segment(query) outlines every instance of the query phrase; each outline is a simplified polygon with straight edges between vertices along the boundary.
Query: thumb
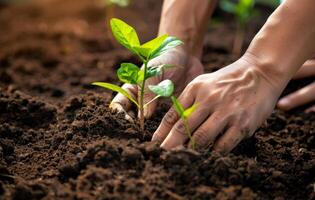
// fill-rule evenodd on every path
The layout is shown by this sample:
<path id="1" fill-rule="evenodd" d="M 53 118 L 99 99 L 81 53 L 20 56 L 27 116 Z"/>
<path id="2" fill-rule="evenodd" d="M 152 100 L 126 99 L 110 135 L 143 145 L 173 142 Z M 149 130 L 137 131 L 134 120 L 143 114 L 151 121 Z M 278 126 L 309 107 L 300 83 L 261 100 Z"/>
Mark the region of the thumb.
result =
<path id="1" fill-rule="evenodd" d="M 130 121 L 133 121 L 131 115 L 131 109 L 132 103 L 129 101 L 130 100 L 120 93 L 118 93 L 113 99 L 110 104 L 110 109 L 117 111 L 125 114 L 125 118 Z M 130 95 L 134 98 L 136 98 L 138 90 L 137 87 L 134 86 L 130 84 L 125 84 L 121 87 L 126 90 L 127 90 Z"/>

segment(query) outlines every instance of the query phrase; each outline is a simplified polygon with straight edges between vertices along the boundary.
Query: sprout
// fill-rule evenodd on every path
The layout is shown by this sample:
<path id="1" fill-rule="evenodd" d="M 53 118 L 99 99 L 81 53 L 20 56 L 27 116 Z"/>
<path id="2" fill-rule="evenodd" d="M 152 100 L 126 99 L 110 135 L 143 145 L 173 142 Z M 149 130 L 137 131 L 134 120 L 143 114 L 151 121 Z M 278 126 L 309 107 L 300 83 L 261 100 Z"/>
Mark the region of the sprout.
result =
<path id="1" fill-rule="evenodd" d="M 186 133 L 189 138 L 191 144 L 193 149 L 195 149 L 195 142 L 192 136 L 189 126 L 188 119 L 197 108 L 198 106 L 198 104 L 194 104 L 190 107 L 186 109 L 185 109 L 175 96 L 172 96 L 171 98 L 175 109 L 177 113 L 178 113 L 184 124 L 185 130 Z"/>
<path id="2" fill-rule="evenodd" d="M 161 97 L 170 97 L 174 90 L 174 86 L 171 80 L 165 80 L 156 85 L 150 85 L 149 89 L 158 96 L 145 104 L 144 102 L 145 86 L 146 81 L 148 78 L 160 75 L 164 70 L 172 66 L 166 64 L 155 66 L 148 66 L 149 61 L 163 54 L 169 50 L 183 43 L 179 39 L 166 35 L 162 35 L 148 42 L 141 44 L 140 43 L 136 30 L 126 23 L 119 19 L 113 18 L 110 22 L 112 33 L 117 41 L 140 59 L 143 63 L 143 69 L 132 63 L 122 63 L 117 71 L 117 75 L 120 81 L 130 84 L 139 86 L 140 91 L 138 101 L 126 90 L 119 86 L 110 83 L 98 82 L 91 83 L 94 85 L 100 86 L 122 94 L 135 104 L 140 114 L 139 119 L 141 130 L 144 130 L 144 108 L 157 99 Z"/>
<path id="3" fill-rule="evenodd" d="M 234 3 L 233 1 L 229 0 L 221 0 L 220 3 L 220 7 L 225 11 L 231 13 L 235 15 L 237 20 L 237 32 L 234 40 L 232 53 L 236 55 L 240 55 L 244 39 L 246 25 L 251 19 L 255 13 L 257 13 L 254 9 L 255 1 L 253 0 L 238 0 L 238 3 Z"/>

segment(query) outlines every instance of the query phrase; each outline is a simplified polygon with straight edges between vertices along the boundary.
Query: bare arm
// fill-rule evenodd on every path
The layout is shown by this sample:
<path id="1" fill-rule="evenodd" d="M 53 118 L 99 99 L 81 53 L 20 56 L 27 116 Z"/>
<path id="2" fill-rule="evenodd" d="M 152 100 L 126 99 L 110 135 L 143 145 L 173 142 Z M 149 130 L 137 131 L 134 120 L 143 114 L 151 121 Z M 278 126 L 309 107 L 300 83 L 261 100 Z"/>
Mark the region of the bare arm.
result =
<path id="1" fill-rule="evenodd" d="M 207 28 L 207 23 L 213 11 L 216 4 L 216 0 L 165 0 L 163 6 L 161 17 L 159 30 L 159 34 L 163 34 L 166 33 L 173 36 L 177 37 L 183 41 L 185 45 L 183 46 L 187 52 L 199 58 L 201 57 L 204 36 Z"/>
<path id="2" fill-rule="evenodd" d="M 258 61 L 265 73 L 274 78 L 274 80 L 285 86 L 306 60 L 312 57 L 315 51 L 315 4 L 313 0 L 302 0 L 298 1 L 292 0 L 286 0 L 269 18 L 266 23 L 253 40 L 247 51 L 247 54 L 251 54 Z"/>
<path id="3" fill-rule="evenodd" d="M 216 150 L 224 152 L 229 152 L 243 139 L 253 135 L 254 131 L 258 128 L 271 113 L 282 91 L 289 81 L 305 61 L 312 56 L 315 51 L 315 28 L 314 24 L 315 20 L 315 4 L 313 0 L 286 0 L 269 18 L 267 22 L 253 40 L 250 46 L 246 52 L 240 59 L 228 66 L 213 73 L 200 75 L 191 82 L 187 86 L 179 97 L 179 101 L 187 108 L 196 103 L 200 105 L 188 120 L 189 125 L 193 134 L 193 139 L 198 148 L 203 148 L 213 144 Z M 153 136 L 153 140 L 162 141 L 161 146 L 167 149 L 182 145 L 188 140 L 183 123 L 172 107 L 169 112 L 164 117 L 161 124 Z"/>

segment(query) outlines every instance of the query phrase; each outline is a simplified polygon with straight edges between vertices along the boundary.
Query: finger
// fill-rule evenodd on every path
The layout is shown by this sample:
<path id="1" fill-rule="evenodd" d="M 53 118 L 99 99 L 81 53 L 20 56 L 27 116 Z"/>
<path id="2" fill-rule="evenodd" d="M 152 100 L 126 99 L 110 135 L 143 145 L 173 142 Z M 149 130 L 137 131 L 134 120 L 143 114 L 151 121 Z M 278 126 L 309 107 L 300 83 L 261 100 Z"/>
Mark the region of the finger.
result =
<path id="1" fill-rule="evenodd" d="M 225 128 L 227 124 L 228 118 L 224 118 L 220 115 L 217 113 L 213 113 L 194 133 L 192 139 L 189 144 L 189 148 L 194 148 L 194 144 L 196 149 L 200 149 L 208 147 L 209 145 L 213 143 L 218 136 Z"/>
<path id="2" fill-rule="evenodd" d="M 299 79 L 307 77 L 315 76 L 315 59 L 311 59 L 313 60 L 309 60 L 305 62 L 295 75 L 294 78 L 295 79 Z"/>
<path id="3" fill-rule="evenodd" d="M 133 118 L 128 114 L 130 111 L 132 103 L 130 102 L 128 98 L 123 95 L 119 93 L 113 98 L 113 99 L 111 103 L 110 104 L 110 108 L 118 112 L 122 112 L 126 114 L 125 115 L 126 119 L 130 120 Z M 130 84 L 125 84 L 121 87 L 126 90 L 127 90 L 134 99 L 136 99 L 137 93 L 137 87 Z"/>
<path id="4" fill-rule="evenodd" d="M 166 114 L 163 118 L 160 125 L 159 126 L 153 135 L 152 140 L 153 141 L 163 142 L 166 137 L 174 125 L 179 119 L 179 116 L 173 106 Z M 184 108 L 186 108 L 192 105 L 194 101 L 194 99 L 193 95 L 186 95 L 186 93 L 190 93 L 184 91 L 178 99 L 181 104 L 182 104 Z"/>
<path id="5" fill-rule="evenodd" d="M 183 120 L 178 120 L 169 133 L 161 145 L 162 148 L 166 149 L 170 149 L 184 144 L 189 138 L 191 133 L 202 124 L 209 115 L 209 113 L 208 109 L 203 107 L 200 107 L 187 119 L 188 127 L 185 127 L 185 124 Z"/>
<path id="6" fill-rule="evenodd" d="M 277 105 L 280 109 L 285 110 L 289 110 L 297 107 L 315 100 L 315 82 L 313 82 L 313 83 L 299 90 L 280 99 Z"/>
<path id="7" fill-rule="evenodd" d="M 247 135 L 251 135 L 250 134 L 247 129 L 242 130 L 237 126 L 232 126 L 221 136 L 215 144 L 214 146 L 214 150 L 224 154 L 228 153 L 234 149 Z"/>
<path id="8" fill-rule="evenodd" d="M 315 112 L 315 105 L 305 110 L 306 114 L 307 113 Z"/>

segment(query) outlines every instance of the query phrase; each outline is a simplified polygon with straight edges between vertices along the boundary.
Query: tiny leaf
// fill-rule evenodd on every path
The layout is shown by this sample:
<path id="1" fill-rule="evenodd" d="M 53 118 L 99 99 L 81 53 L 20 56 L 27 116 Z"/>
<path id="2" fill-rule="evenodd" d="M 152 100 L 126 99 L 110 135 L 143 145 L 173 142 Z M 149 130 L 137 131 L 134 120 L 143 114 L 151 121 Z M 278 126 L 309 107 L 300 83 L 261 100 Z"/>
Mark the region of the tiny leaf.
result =
<path id="1" fill-rule="evenodd" d="M 220 8 L 225 11 L 229 13 L 230 13 L 234 14 L 236 10 L 236 4 L 231 2 L 228 0 L 221 0 L 220 3 Z"/>
<path id="2" fill-rule="evenodd" d="M 161 82 L 157 85 L 150 85 L 148 86 L 151 91 L 157 95 L 164 97 L 170 97 L 172 94 L 174 90 L 174 85 L 171 80 L 165 80 Z"/>
<path id="3" fill-rule="evenodd" d="M 183 42 L 175 37 L 170 37 L 170 36 L 165 39 L 164 40 L 160 46 L 161 47 L 159 47 L 152 52 L 150 58 L 154 58 L 164 53 L 170 49 L 174 48 L 182 44 Z"/>
<path id="4" fill-rule="evenodd" d="M 180 116 L 181 118 L 185 117 L 183 116 L 184 112 L 184 107 L 182 105 L 175 96 L 171 96 L 171 99 L 173 103 L 173 105 L 176 111 Z"/>
<path id="5" fill-rule="evenodd" d="M 142 48 L 150 49 L 148 57 L 150 57 L 150 54 L 160 47 L 168 36 L 169 35 L 165 34 L 163 35 L 158 37 L 152 40 L 145 43 L 146 44 L 141 45 Z"/>
<path id="6" fill-rule="evenodd" d="M 122 7 L 126 7 L 130 4 L 130 0 L 109 0 L 110 5 L 111 4 L 114 4 L 119 6 Z"/>
<path id="7" fill-rule="evenodd" d="M 92 85 L 94 85 L 109 89 L 116 92 L 120 93 L 126 97 L 131 101 L 138 107 L 139 107 L 139 105 L 135 99 L 130 95 L 128 91 L 120 87 L 113 84 L 102 82 L 93 82 Z"/>
<path id="8" fill-rule="evenodd" d="M 138 73 L 140 70 L 137 66 L 131 63 L 122 63 L 120 68 L 117 71 L 117 75 L 120 81 L 121 81 L 125 83 L 136 84 L 138 81 Z"/>
<path id="9" fill-rule="evenodd" d="M 150 54 L 151 50 L 150 48 L 145 48 L 141 46 L 137 46 L 133 47 L 136 52 L 146 59 L 148 59 Z"/>
<path id="10" fill-rule="evenodd" d="M 167 64 L 163 64 L 161 65 L 153 66 L 149 67 L 147 71 L 146 78 L 151 78 L 149 77 L 157 76 L 162 74 L 163 70 L 174 66 L 172 65 Z"/>
<path id="11" fill-rule="evenodd" d="M 199 104 L 193 104 L 193 105 L 184 111 L 183 115 L 185 118 L 189 118 L 187 117 L 191 116 L 192 113 L 198 108 Z"/>
<path id="12" fill-rule="evenodd" d="M 147 59 L 150 59 L 151 57 L 151 53 L 153 52 L 161 46 L 164 41 L 164 40 L 169 36 L 165 34 L 163 35 L 158 37 L 138 47 L 134 47 L 134 48 L 139 54 Z"/>
<path id="13" fill-rule="evenodd" d="M 136 54 L 138 52 L 133 48 L 139 46 L 140 46 L 139 38 L 138 37 L 136 32 L 134 28 L 129 25 L 121 20 L 116 18 L 114 18 L 110 20 L 110 24 L 111 26 L 112 32 L 116 40 L 122 45 L 131 51 Z"/>

